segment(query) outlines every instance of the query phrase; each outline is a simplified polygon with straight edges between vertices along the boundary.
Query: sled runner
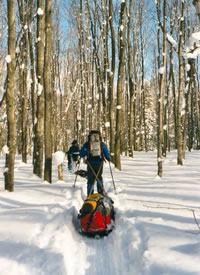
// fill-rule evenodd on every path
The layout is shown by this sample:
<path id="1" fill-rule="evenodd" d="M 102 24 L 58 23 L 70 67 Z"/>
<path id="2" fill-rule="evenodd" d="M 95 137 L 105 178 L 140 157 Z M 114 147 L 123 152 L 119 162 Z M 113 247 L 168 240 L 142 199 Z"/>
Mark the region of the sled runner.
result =
<path id="1" fill-rule="evenodd" d="M 84 234 L 88 236 L 105 236 L 107 235 L 113 230 L 114 226 L 114 210 L 113 203 L 112 199 L 107 196 L 104 196 L 98 193 L 93 193 L 95 194 L 90 195 L 85 201 L 82 207 L 78 216 L 78 218 L 80 221 L 81 230 L 80 230 L 82 234 Z"/>

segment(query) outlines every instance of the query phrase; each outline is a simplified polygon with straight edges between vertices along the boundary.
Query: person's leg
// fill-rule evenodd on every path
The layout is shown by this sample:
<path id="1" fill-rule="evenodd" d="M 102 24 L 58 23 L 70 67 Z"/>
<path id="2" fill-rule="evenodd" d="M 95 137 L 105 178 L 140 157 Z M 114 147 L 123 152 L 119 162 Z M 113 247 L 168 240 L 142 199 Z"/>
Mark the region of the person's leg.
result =
<path id="1" fill-rule="evenodd" d="M 76 170 L 76 162 L 72 159 L 71 164 L 71 168 L 73 174 Z"/>
<path id="2" fill-rule="evenodd" d="M 103 194 L 104 189 L 103 182 L 102 174 L 103 172 L 103 165 L 98 165 L 98 171 L 97 170 L 96 174 L 98 173 L 97 188 L 98 193 Z M 99 171 L 99 173 L 97 172 Z"/>
<path id="3" fill-rule="evenodd" d="M 68 164 L 71 164 L 71 154 L 68 153 L 67 156 L 68 160 Z"/>
<path id="4" fill-rule="evenodd" d="M 102 194 L 104 189 L 103 186 L 103 180 L 102 176 L 103 170 L 103 165 L 101 164 L 96 164 L 94 167 L 95 174 L 98 175 L 98 180 L 96 180 L 97 184 L 97 192 L 101 194 Z"/>
<path id="5" fill-rule="evenodd" d="M 68 168 L 70 171 L 72 167 L 71 162 L 71 155 L 69 154 L 67 155 L 68 159 Z"/>

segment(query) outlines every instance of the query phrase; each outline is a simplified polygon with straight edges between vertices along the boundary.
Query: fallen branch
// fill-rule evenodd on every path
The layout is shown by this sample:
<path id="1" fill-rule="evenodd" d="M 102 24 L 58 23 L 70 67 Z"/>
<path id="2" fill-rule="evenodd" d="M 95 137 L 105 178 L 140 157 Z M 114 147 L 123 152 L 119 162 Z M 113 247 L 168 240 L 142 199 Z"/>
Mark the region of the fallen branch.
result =
<path id="1" fill-rule="evenodd" d="M 195 211 L 192 209 L 190 209 L 193 213 L 194 218 L 198 228 L 200 231 L 200 227 L 197 220 L 195 215 Z"/>

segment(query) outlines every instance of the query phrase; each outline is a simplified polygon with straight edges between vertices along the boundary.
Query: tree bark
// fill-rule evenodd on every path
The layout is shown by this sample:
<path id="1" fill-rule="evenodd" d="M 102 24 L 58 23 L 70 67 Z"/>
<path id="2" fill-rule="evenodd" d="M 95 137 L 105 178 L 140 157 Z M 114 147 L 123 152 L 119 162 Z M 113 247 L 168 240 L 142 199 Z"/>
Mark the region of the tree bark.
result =
<path id="1" fill-rule="evenodd" d="M 46 0 L 45 3 L 46 3 L 45 10 L 45 52 L 44 69 L 45 67 L 44 74 L 44 82 L 45 104 L 45 125 L 44 123 L 45 131 L 45 161 L 44 176 L 44 180 L 50 183 L 52 182 L 52 126 L 51 128 L 52 122 L 52 98 L 51 77 L 51 54 L 52 36 L 51 38 L 52 30 L 51 32 L 52 24 L 52 5 L 51 0 Z"/>
<path id="2" fill-rule="evenodd" d="M 178 134 L 177 143 L 177 151 L 178 149 L 177 156 L 177 164 L 179 165 L 183 165 L 184 150 L 183 149 L 183 136 L 182 113 L 183 93 L 183 62 L 182 51 L 183 43 L 184 23 L 184 15 L 185 5 L 183 1 L 182 2 L 182 7 L 180 27 L 180 34 L 178 50 L 179 66 L 179 83 L 178 98 L 178 102 L 177 121 L 177 136 Z"/>
<path id="3" fill-rule="evenodd" d="M 111 36 L 111 45 L 112 51 L 111 56 L 112 54 L 111 60 L 112 58 L 111 65 L 111 71 L 109 77 L 109 86 L 108 90 L 109 98 L 109 104 L 110 108 L 109 109 L 110 127 L 110 151 L 112 160 L 113 160 L 114 152 L 114 109 L 114 84 L 115 66 L 115 42 L 115 33 L 113 23 L 113 9 L 112 0 L 109 0 L 109 21 Z"/>
<path id="4" fill-rule="evenodd" d="M 28 141 L 27 114 L 27 100 L 28 102 L 27 95 L 27 76 L 28 72 L 27 68 L 28 64 L 28 32 L 25 27 L 26 25 L 27 27 L 28 9 L 26 1 L 18 0 L 18 6 L 20 18 L 20 22 L 23 27 L 23 34 L 20 43 L 22 45 L 20 53 L 20 83 L 20 87 L 21 99 L 20 97 L 21 105 L 21 115 L 20 119 L 21 129 L 20 134 L 21 132 L 21 147 L 22 161 L 26 163 L 27 163 L 27 151 Z"/>
<path id="5" fill-rule="evenodd" d="M 158 169 L 157 174 L 158 176 L 162 177 L 163 169 L 162 156 L 163 136 L 163 109 L 164 89 L 165 81 L 166 61 L 166 9 L 167 5 L 166 0 L 164 0 L 163 5 L 163 52 L 162 67 L 163 71 L 160 75 L 159 80 L 160 78 L 159 85 L 159 91 L 158 110 L 158 137 L 157 156 Z M 161 21 L 160 24 L 161 26 Z"/>
<path id="6" fill-rule="evenodd" d="M 130 0 L 129 6 L 129 10 L 127 27 L 127 31 L 128 49 L 128 70 L 129 88 L 130 97 L 129 102 L 130 100 L 129 106 L 129 110 L 130 114 L 129 117 L 128 136 L 129 137 L 128 140 L 129 145 L 128 146 L 129 157 L 133 157 L 133 129 L 134 111 L 134 93 L 133 74 L 133 68 L 132 64 L 133 60 L 132 59 L 133 53 L 133 49 L 131 45 L 131 39 L 130 35 L 131 31 L 131 23 L 133 7 L 133 0 Z"/>
<path id="7" fill-rule="evenodd" d="M 15 0 L 7 0 L 7 5 L 8 27 L 8 54 L 12 60 L 7 65 L 7 89 L 6 93 L 7 113 L 7 120 L 8 126 L 7 143 L 9 152 L 6 156 L 6 168 L 4 173 L 5 181 L 5 189 L 11 192 L 15 191 L 14 190 L 14 165 L 15 161 L 16 143 L 16 128 L 15 105 L 15 96 L 14 92 L 15 76 L 15 43 L 16 39 L 15 10 Z"/>
<path id="8" fill-rule="evenodd" d="M 38 14 L 37 15 L 37 66 L 36 70 L 37 78 L 37 107 L 36 114 L 37 120 L 34 131 L 35 132 L 34 147 L 34 154 L 33 159 L 34 157 L 33 163 L 34 167 L 33 168 L 33 172 L 38 176 L 42 178 L 43 167 L 43 163 L 44 141 L 44 78 L 43 74 L 44 66 L 44 38 L 45 40 L 44 31 L 44 4 L 43 0 L 38 0 L 37 4 L 37 8 L 40 9 L 40 13 Z M 41 11 L 43 11 L 42 15 Z"/>
<path id="9" fill-rule="evenodd" d="M 121 169 L 121 162 L 120 158 L 121 150 L 122 127 L 123 107 L 123 84 L 125 65 L 124 67 L 125 53 L 125 28 L 126 8 L 126 4 L 125 2 L 121 2 L 120 20 L 119 27 L 119 37 L 120 41 L 119 46 L 120 46 L 119 53 L 119 67 L 118 71 L 117 90 L 117 107 L 116 122 L 116 126 L 115 147 L 115 165 L 120 171 Z"/>

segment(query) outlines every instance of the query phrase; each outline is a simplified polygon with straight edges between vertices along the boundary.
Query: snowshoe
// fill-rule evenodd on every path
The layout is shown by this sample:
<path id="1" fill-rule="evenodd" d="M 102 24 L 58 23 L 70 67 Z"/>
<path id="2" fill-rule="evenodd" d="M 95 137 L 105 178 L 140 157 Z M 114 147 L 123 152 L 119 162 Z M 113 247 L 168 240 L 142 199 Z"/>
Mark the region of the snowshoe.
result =
<path id="1" fill-rule="evenodd" d="M 87 178 L 88 174 L 89 173 L 85 170 L 77 170 L 75 173 L 75 174 L 80 176 L 84 178 Z"/>
<path id="2" fill-rule="evenodd" d="M 92 237 L 98 236 L 103 237 L 101 236 L 106 236 L 113 230 L 115 217 L 114 216 L 114 210 L 113 203 L 112 199 L 107 196 L 104 196 L 98 193 L 94 193 L 86 199 L 82 207 L 78 216 L 79 221 L 80 219 L 81 233 L 83 234 Z"/>

